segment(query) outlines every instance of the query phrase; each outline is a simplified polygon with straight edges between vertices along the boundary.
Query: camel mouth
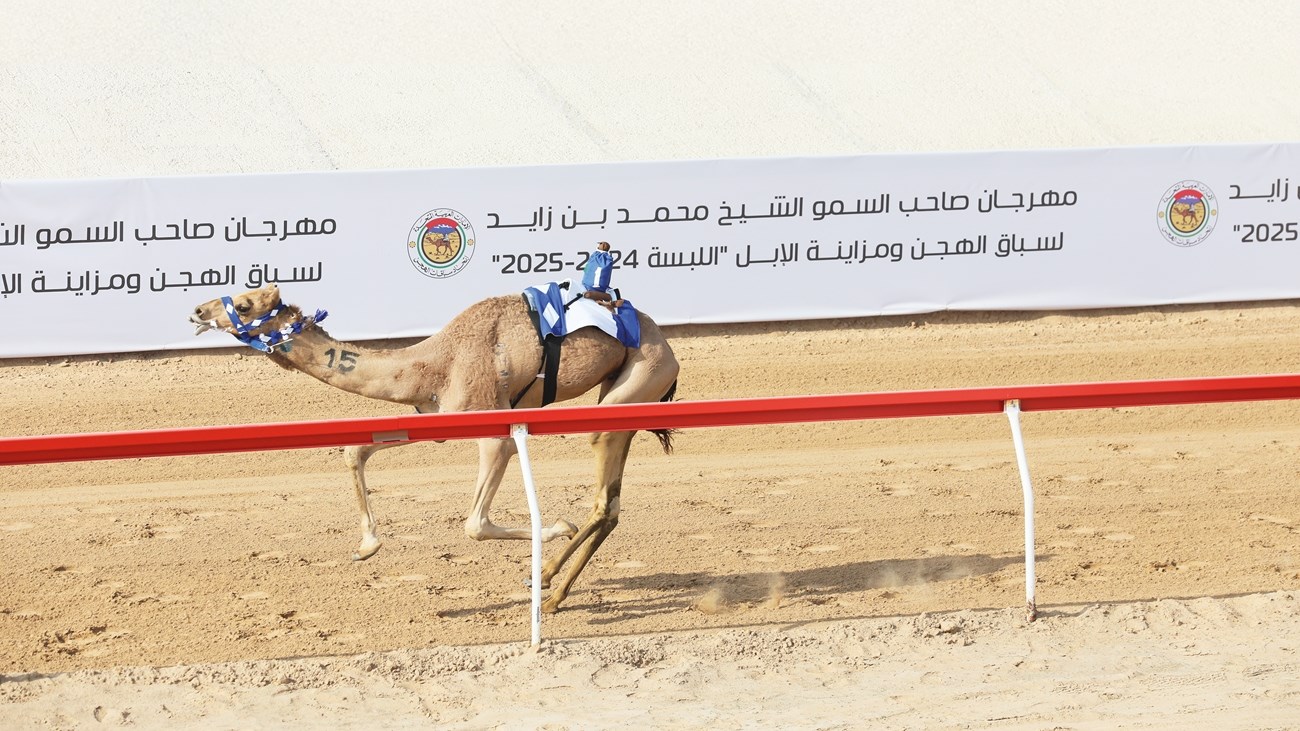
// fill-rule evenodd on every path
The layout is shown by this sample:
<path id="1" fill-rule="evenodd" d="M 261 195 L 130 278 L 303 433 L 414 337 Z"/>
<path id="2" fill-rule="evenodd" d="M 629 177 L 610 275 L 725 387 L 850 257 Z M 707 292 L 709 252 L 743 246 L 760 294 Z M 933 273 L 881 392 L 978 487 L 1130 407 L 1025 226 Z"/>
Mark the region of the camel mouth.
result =
<path id="1" fill-rule="evenodd" d="M 192 314 L 189 318 L 190 322 L 195 325 L 195 336 L 199 335 L 209 330 L 215 330 L 219 329 L 214 320 L 203 320 L 196 314 Z"/>

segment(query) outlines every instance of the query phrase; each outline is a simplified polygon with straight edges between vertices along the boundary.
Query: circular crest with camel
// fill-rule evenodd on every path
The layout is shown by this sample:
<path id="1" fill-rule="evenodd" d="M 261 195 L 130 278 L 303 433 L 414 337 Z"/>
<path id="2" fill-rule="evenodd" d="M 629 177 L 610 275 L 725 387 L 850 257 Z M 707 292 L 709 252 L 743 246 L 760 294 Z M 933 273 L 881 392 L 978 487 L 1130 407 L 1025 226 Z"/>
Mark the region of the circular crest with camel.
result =
<path id="1" fill-rule="evenodd" d="M 408 235 L 408 256 L 417 270 L 429 277 L 441 279 L 455 275 L 465 268 L 472 256 L 475 244 L 474 233 L 469 221 L 464 215 L 452 209 L 440 208 L 425 212 L 413 225 Z"/>
<path id="2" fill-rule="evenodd" d="M 1214 194 L 1205 184 L 1192 180 L 1185 180 L 1169 188 L 1161 198 L 1158 214 L 1158 226 L 1165 239 L 1178 246 L 1189 247 L 1203 242 L 1213 230 L 1217 217 L 1217 201 Z"/>

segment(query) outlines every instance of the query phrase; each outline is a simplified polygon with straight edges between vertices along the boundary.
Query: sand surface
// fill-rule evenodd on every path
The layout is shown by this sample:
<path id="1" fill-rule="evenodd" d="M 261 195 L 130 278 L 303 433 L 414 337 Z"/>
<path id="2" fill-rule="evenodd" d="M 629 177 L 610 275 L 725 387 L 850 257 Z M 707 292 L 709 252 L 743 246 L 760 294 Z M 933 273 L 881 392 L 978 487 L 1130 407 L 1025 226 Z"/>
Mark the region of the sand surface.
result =
<path id="1" fill-rule="evenodd" d="M 355 498 L 337 448 L 0 468 L 0 727 L 403 728 L 1300 728 L 1300 541 L 1300 402 L 1273 402 L 1026 414 L 1024 427 L 1037 496 L 1039 622 L 1025 625 L 1022 497 L 1008 425 L 1002 416 L 949 417 L 686 431 L 668 457 L 649 436 L 638 436 L 626 474 L 620 525 L 587 568 L 559 615 L 545 617 L 541 651 L 528 650 L 528 542 L 470 541 L 463 533 L 478 455 L 472 442 L 412 445 L 376 456 L 369 470 L 384 548 L 367 562 L 349 560 L 359 537 Z M 1300 370 L 1299 303 L 1278 303 L 1070 313 L 957 313 L 835 321 L 668 329 L 684 368 L 677 398 L 688 399 L 1289 372 Z M 264 422 L 406 413 L 278 368 L 251 351 L 225 350 L 0 362 L 2 432 L 16 435 Z M 532 452 L 545 520 L 583 518 L 590 504 L 592 466 L 585 438 L 534 438 Z M 516 464 L 493 508 L 497 522 L 527 525 L 527 509 Z"/>

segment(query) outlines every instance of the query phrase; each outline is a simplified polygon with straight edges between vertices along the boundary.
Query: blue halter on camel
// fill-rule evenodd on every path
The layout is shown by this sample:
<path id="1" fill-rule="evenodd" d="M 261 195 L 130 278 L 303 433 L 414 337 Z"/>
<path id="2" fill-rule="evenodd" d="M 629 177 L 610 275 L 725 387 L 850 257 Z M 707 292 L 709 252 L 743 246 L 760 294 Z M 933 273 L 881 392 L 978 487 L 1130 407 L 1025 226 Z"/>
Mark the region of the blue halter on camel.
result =
<path id="1" fill-rule="evenodd" d="M 222 296 L 221 302 L 239 340 L 257 350 L 269 354 L 279 347 L 286 345 L 293 335 L 300 334 L 305 327 L 319 322 L 327 318 L 327 311 L 318 309 L 314 315 L 305 317 L 268 334 L 255 335 L 252 331 L 260 327 L 278 315 L 285 307 L 279 302 L 267 313 L 245 323 L 240 318 L 230 296 Z"/>

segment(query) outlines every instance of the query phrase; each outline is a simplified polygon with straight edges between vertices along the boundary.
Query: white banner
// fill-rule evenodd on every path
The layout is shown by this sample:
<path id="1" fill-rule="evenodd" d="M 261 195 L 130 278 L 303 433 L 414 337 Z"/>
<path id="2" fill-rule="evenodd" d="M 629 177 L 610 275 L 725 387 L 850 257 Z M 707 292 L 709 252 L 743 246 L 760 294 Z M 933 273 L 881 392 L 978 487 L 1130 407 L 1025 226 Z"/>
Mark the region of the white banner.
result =
<path id="1" fill-rule="evenodd" d="M 556 279 L 576 278 L 597 241 L 609 241 L 618 263 L 611 282 L 628 300 L 663 324 L 766 321 L 966 310 L 1065 309 L 1300 298 L 1300 198 L 1297 144 L 1278 144 L 671 162 L 564 166 L 66 181 L 0 181 L 0 357 L 136 351 L 232 345 L 233 339 L 211 335 L 195 339 L 185 318 L 201 302 L 276 281 L 289 303 L 328 310 L 331 335 L 347 340 L 429 335 L 472 301 Z"/>

